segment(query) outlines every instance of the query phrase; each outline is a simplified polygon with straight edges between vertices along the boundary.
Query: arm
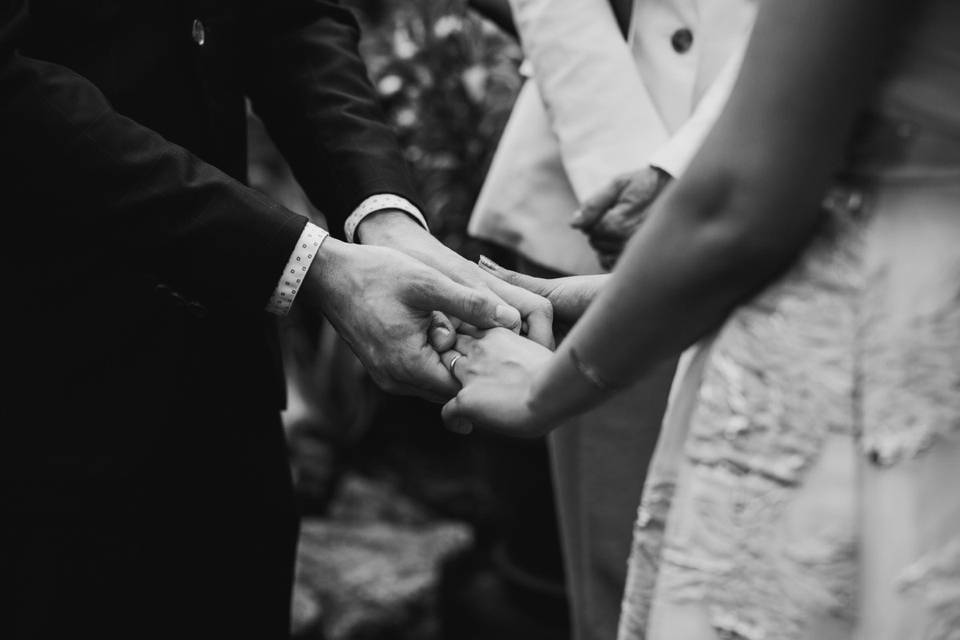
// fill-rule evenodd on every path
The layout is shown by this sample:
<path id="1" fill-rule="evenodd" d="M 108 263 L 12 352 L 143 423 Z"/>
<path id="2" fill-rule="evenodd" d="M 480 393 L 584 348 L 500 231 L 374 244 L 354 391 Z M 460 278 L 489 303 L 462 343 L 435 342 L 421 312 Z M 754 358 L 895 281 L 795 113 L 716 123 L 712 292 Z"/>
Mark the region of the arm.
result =
<path id="1" fill-rule="evenodd" d="M 282 0 L 275 2 L 261 0 L 245 16 L 245 57 L 241 63 L 246 89 L 252 105 L 314 205 L 329 219 L 331 232 L 341 237 L 347 217 L 367 198 L 378 194 L 396 194 L 416 204 L 417 198 L 399 143 L 384 117 L 358 49 L 360 34 L 354 15 L 336 0 Z"/>
<path id="2" fill-rule="evenodd" d="M 885 50 L 886 35 L 902 8 L 900 1 L 766 0 L 761 9 L 741 75 L 730 101 L 686 175 L 655 204 L 650 220 L 628 245 L 624 259 L 603 291 L 548 364 L 538 370 L 511 412 L 499 410 L 491 426 L 535 433 L 564 417 L 593 406 L 607 395 L 583 373 L 599 374 L 600 379 L 625 384 L 719 325 L 736 305 L 774 278 L 804 246 L 819 218 L 819 200 L 842 161 L 842 153 L 857 112 L 872 85 Z M 491 391 L 489 380 L 470 391 L 469 384 L 446 409 L 446 418 L 479 417 L 475 409 Z M 501 393 L 498 406 L 506 404 Z"/>
<path id="3" fill-rule="evenodd" d="M 359 31 L 353 15 L 335 0 L 285 0 L 281 3 L 261 2 L 248 16 L 249 39 L 252 43 L 245 66 L 252 103 L 313 203 L 331 220 L 331 228 L 338 232 L 353 210 L 368 198 L 380 194 L 396 194 L 417 202 L 401 150 L 392 131 L 385 123 L 364 64 L 358 52 Z M 435 239 L 409 215 L 393 209 L 381 209 L 361 221 L 355 238 L 364 243 L 392 247 L 437 269 L 458 282 L 486 294 L 493 295 L 520 311 L 528 325 L 530 337 L 547 345 L 552 342 L 552 312 L 547 300 L 489 276 Z"/>
<path id="4" fill-rule="evenodd" d="M 114 111 L 101 93 L 86 79 L 63 67 L 30 59 L 15 53 L 27 13 L 27 3 L 20 0 L 0 3 L 0 138 L 3 142 L 0 171 L 15 233 L 28 224 L 48 227 L 60 245 L 54 247 L 55 255 L 70 256 L 69 264 L 83 278 L 107 268 L 151 274 L 207 304 L 234 313 L 261 313 L 300 237 L 305 219 L 275 204 L 153 132 Z M 442 399 L 456 391 L 456 384 L 425 340 L 433 311 L 438 309 L 486 326 L 519 323 L 514 310 L 508 308 L 505 322 L 496 297 L 464 288 L 426 266 L 400 254 L 383 249 L 348 246 L 333 240 L 321 247 L 318 238 L 316 249 L 306 255 L 298 277 L 304 280 L 303 304 L 326 314 L 340 328 L 379 382 L 391 390 Z M 60 262 L 38 252 L 29 282 L 60 284 L 65 275 Z M 121 306 L 130 292 L 112 292 Z M 36 239 L 36 231 L 22 240 Z"/>
<path id="5" fill-rule="evenodd" d="M 262 310 L 306 221 L 142 126 L 114 111 L 97 87 L 69 69 L 20 55 L 16 50 L 27 21 L 28 3 L 24 0 L 6 0 L 0 4 L 0 141 L 0 174 L 8 205 L 17 213 L 10 222 L 16 227 L 43 224 L 67 233 L 71 242 L 59 249 L 71 252 L 82 269 L 82 255 L 97 260 L 109 255 L 118 263 L 153 275 L 206 304 L 236 307 L 247 310 Z M 230 242 L 222 240 L 228 228 Z M 233 277 L 223 277 L 227 267 Z"/>

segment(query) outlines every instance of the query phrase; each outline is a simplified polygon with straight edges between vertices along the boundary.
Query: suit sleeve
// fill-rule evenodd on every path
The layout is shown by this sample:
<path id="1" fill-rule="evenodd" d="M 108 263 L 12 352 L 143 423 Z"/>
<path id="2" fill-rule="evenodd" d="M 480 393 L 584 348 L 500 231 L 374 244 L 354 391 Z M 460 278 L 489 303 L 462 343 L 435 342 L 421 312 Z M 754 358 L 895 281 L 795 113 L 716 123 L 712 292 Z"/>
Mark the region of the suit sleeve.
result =
<path id="1" fill-rule="evenodd" d="M 17 45 L 29 11 L 26 0 L 4 0 L 0 5 L 0 175 L 7 204 L 12 204 L 13 217 L 33 218 L 71 239 L 59 249 L 155 275 L 187 295 L 208 304 L 262 311 L 305 224 L 305 219 L 279 206 L 143 126 L 115 112 L 96 86 L 69 69 L 19 55 Z M 12 228 L 37 232 L 37 224 L 19 225 L 14 220 Z M 38 242 L 38 237 L 25 237 L 22 243 Z"/>
<path id="2" fill-rule="evenodd" d="M 312 202 L 326 215 L 333 233 L 342 237 L 343 222 L 364 199 L 377 194 L 395 194 L 419 205 L 398 140 L 386 122 L 358 50 L 359 28 L 353 14 L 334 0 L 283 0 L 258 3 L 246 17 L 248 47 L 244 64 L 246 89 L 254 108 Z"/>

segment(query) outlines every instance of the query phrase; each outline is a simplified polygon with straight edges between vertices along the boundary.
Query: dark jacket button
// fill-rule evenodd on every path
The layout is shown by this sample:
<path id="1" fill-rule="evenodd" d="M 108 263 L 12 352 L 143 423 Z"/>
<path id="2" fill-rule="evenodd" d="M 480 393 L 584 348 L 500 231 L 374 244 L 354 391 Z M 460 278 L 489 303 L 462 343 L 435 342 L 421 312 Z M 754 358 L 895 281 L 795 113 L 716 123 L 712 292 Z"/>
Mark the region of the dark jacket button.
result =
<path id="1" fill-rule="evenodd" d="M 671 44 L 674 50 L 678 53 L 685 53 L 691 48 L 693 41 L 693 35 L 690 29 L 686 28 L 681 28 L 674 32 L 671 37 Z"/>

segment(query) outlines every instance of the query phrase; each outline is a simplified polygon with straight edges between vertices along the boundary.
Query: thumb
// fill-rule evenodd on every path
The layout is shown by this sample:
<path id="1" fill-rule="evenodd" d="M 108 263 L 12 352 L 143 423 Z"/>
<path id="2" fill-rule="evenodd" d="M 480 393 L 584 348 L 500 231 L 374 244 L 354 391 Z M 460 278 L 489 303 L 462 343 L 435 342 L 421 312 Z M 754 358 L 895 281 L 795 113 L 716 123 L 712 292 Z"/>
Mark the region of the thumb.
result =
<path id="1" fill-rule="evenodd" d="M 414 299 L 410 301 L 422 311 L 438 311 L 481 328 L 504 327 L 512 330 L 521 327 L 521 317 L 519 311 L 505 303 L 489 290 L 473 289 L 460 284 L 437 272 L 432 279 L 424 283 L 424 286 L 414 288 Z"/>
<path id="2" fill-rule="evenodd" d="M 456 330 L 453 322 L 444 314 L 435 310 L 432 314 L 430 327 L 428 331 L 428 336 L 430 344 L 438 353 L 442 353 L 453 348 L 456 342 Z"/>
<path id="3" fill-rule="evenodd" d="M 478 264 L 482 269 L 507 283 L 535 293 L 544 297 L 549 297 L 555 287 L 550 280 L 536 277 L 516 272 L 501 266 L 485 256 L 481 255 Z"/>
<path id="4" fill-rule="evenodd" d="M 583 230 L 587 230 L 594 226 L 618 200 L 629 181 L 627 174 L 615 178 L 606 186 L 583 202 L 581 209 L 575 213 L 571 226 Z"/>
<path id="5" fill-rule="evenodd" d="M 470 433 L 473 429 L 473 425 L 464 415 L 466 408 L 463 403 L 458 394 L 444 405 L 441 411 L 441 416 L 447 428 L 453 432 L 465 435 Z"/>

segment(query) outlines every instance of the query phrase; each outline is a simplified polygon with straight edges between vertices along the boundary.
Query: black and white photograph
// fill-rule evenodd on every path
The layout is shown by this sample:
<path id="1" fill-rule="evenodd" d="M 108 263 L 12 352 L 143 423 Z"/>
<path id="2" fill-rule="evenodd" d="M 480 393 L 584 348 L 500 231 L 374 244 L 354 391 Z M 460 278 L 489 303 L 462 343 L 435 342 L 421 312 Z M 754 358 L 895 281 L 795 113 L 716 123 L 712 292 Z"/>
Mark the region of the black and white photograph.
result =
<path id="1" fill-rule="evenodd" d="M 0 0 L 0 215 L 6 227 L 8 338 L 0 458 L 0 640 L 960 640 L 960 2 L 956 0 Z"/>

